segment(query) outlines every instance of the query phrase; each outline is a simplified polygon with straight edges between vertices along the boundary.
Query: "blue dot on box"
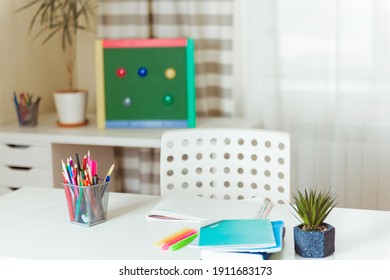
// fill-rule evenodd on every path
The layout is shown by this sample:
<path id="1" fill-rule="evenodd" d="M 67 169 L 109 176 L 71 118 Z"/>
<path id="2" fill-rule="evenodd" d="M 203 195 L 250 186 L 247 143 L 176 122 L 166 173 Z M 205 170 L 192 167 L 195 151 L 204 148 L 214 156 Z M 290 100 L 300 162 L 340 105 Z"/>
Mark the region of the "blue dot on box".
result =
<path id="1" fill-rule="evenodd" d="M 148 72 L 146 68 L 144 67 L 140 67 L 138 70 L 138 74 L 140 77 L 144 77 L 147 76 Z"/>

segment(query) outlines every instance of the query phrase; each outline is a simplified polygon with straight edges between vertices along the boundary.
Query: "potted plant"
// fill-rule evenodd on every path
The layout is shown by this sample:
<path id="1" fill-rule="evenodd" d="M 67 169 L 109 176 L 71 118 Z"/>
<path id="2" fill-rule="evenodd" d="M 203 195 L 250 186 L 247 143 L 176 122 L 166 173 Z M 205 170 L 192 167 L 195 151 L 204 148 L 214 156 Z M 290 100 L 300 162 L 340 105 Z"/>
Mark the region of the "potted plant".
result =
<path id="1" fill-rule="evenodd" d="M 87 91 L 76 88 L 74 80 L 75 72 L 75 65 L 77 45 L 77 34 L 79 30 L 90 30 L 88 26 L 90 25 L 91 19 L 94 15 L 95 7 L 91 0 L 34 0 L 17 10 L 17 12 L 31 8 L 36 8 L 36 12 L 34 13 L 30 23 L 29 33 L 33 32 L 35 27 L 39 27 L 34 38 L 43 37 L 42 43 L 45 43 L 51 39 L 60 37 L 65 63 L 68 82 L 68 88 L 64 90 L 59 90 L 54 93 L 54 99 L 59 119 L 58 124 L 66 126 L 82 125 L 86 123 L 87 97 Z"/>
<path id="2" fill-rule="evenodd" d="M 294 216 L 302 223 L 294 227 L 294 244 L 295 252 L 302 257 L 321 258 L 331 255 L 335 250 L 335 228 L 324 221 L 336 205 L 336 196 L 329 191 L 310 189 L 309 191 L 305 190 L 304 193 L 298 192 L 298 194 L 293 196 L 294 204 L 290 203 L 295 212 Z"/>

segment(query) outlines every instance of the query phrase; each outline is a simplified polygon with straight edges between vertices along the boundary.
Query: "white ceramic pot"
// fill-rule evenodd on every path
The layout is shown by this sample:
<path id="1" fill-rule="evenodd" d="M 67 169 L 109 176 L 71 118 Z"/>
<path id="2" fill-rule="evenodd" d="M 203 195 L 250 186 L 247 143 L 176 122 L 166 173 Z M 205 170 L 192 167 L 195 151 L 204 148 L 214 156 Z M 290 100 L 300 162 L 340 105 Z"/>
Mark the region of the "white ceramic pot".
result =
<path id="1" fill-rule="evenodd" d="M 86 114 L 87 110 L 88 92 L 85 90 L 78 90 L 73 92 L 65 91 L 58 91 L 54 92 L 54 101 L 58 116 L 58 125 L 63 126 L 79 126 L 87 124 Z"/>

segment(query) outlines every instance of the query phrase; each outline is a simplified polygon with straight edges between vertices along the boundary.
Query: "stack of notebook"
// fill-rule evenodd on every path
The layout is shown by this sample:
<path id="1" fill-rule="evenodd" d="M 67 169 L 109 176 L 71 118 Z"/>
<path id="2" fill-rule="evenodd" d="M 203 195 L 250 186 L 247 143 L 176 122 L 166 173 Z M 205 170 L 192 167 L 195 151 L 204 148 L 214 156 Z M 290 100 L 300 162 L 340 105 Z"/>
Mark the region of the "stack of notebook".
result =
<path id="1" fill-rule="evenodd" d="M 284 226 L 283 221 L 271 221 L 267 219 L 240 219 L 238 220 L 223 220 L 200 227 L 199 246 L 201 250 L 201 259 L 205 260 L 238 259 L 254 259 L 259 260 L 264 259 L 268 259 L 272 253 L 281 251 L 282 245 Z"/>

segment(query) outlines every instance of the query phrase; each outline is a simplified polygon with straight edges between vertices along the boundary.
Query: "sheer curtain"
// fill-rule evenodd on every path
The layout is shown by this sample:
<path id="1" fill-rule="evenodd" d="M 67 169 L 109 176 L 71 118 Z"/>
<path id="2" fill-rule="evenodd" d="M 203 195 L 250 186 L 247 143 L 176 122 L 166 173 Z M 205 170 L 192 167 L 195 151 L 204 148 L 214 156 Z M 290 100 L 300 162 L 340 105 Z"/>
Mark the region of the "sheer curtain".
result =
<path id="1" fill-rule="evenodd" d="M 237 113 L 244 116 L 261 116 L 265 128 L 286 130 L 292 134 L 292 189 L 315 187 L 331 188 L 338 194 L 339 206 L 390 210 L 390 12 L 390 1 L 358 0 L 262 0 L 258 1 L 236 1 L 237 28 L 246 32 L 236 32 L 238 64 L 236 90 L 241 101 L 237 103 Z"/>
<path id="2" fill-rule="evenodd" d="M 196 107 L 198 117 L 207 116 L 231 116 L 234 110 L 232 93 L 233 81 L 232 61 L 233 51 L 233 0 L 98 0 L 98 38 L 156 38 L 189 37 L 195 39 L 196 87 Z M 127 149 L 117 148 L 115 152 L 116 158 L 119 168 L 119 176 L 122 180 L 123 192 L 131 192 L 151 194 L 158 194 L 160 189 L 159 182 L 159 149 Z"/>

